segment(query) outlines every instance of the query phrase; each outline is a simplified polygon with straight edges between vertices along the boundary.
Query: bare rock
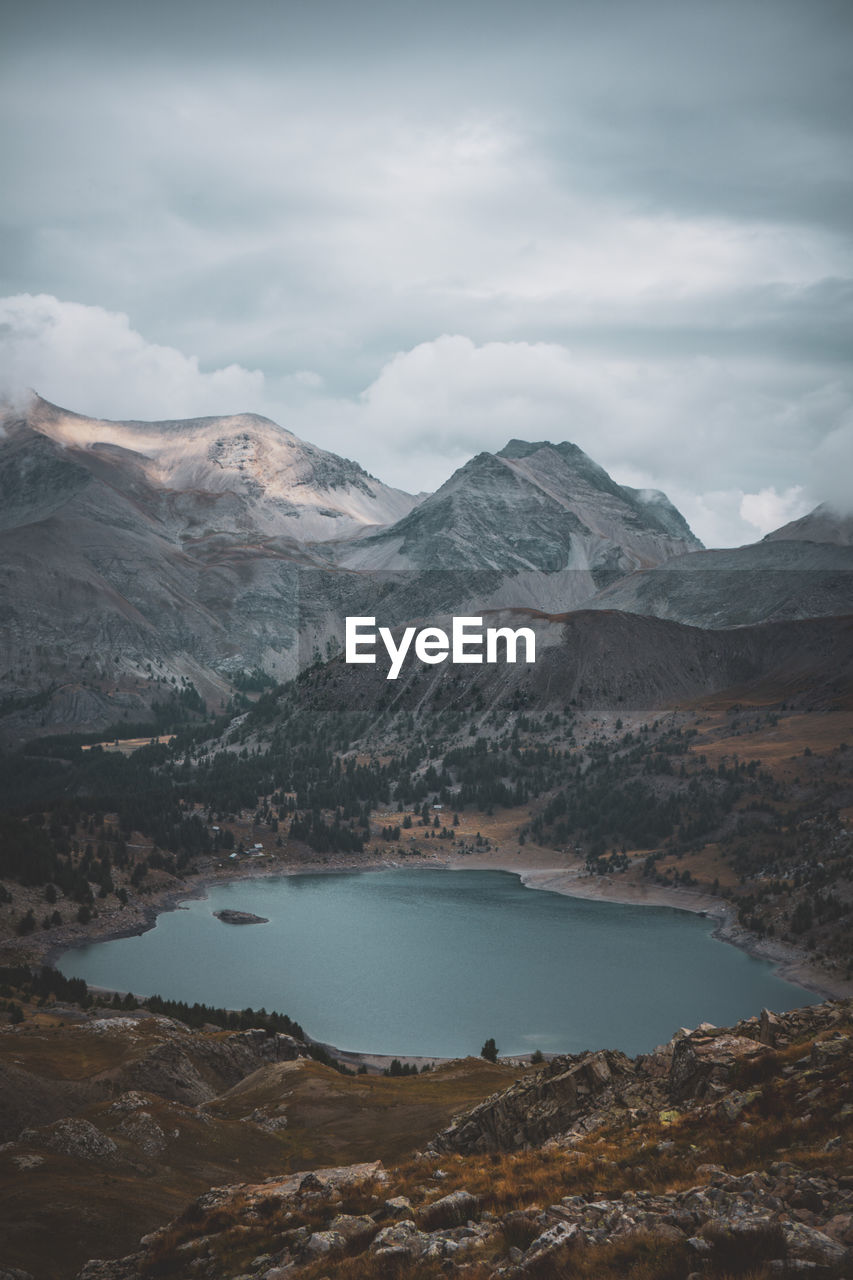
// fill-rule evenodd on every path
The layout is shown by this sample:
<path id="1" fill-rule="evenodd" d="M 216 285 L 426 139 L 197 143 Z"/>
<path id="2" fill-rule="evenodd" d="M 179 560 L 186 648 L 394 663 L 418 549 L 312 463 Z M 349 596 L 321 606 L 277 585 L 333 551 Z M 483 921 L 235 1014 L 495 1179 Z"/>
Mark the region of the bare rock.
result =
<path id="1" fill-rule="evenodd" d="M 547 1229 L 535 1239 L 523 1255 L 521 1266 L 522 1271 L 539 1270 L 547 1265 L 556 1267 L 562 1259 L 578 1242 L 580 1235 L 578 1225 L 559 1222 Z"/>
<path id="2" fill-rule="evenodd" d="M 850 1250 L 821 1231 L 800 1223 L 785 1223 L 782 1228 L 786 1247 L 787 1257 L 826 1266 L 839 1266 L 851 1261 Z"/>
<path id="3" fill-rule="evenodd" d="M 358 1250 L 365 1247 L 371 1242 L 377 1231 L 376 1224 L 372 1218 L 366 1215 L 338 1215 L 331 1221 L 329 1229 L 343 1238 L 347 1247 Z"/>
<path id="4" fill-rule="evenodd" d="M 303 1246 L 301 1251 L 304 1259 L 308 1261 L 313 1261 L 326 1255 L 342 1253 L 346 1247 L 346 1241 L 345 1237 L 332 1229 L 312 1233 Z"/>
<path id="5" fill-rule="evenodd" d="M 423 1207 L 418 1214 L 420 1224 L 430 1232 L 443 1227 L 452 1227 L 461 1225 L 476 1217 L 479 1206 L 479 1199 L 465 1190 L 459 1189 Z"/>
<path id="6" fill-rule="evenodd" d="M 691 1036 L 678 1041 L 673 1049 L 669 1083 L 673 1098 L 677 1101 L 703 1098 L 713 1086 L 727 1083 L 734 1068 L 745 1062 L 750 1062 L 770 1053 L 768 1047 L 755 1040 L 726 1033 L 718 1035 L 702 1035 L 698 1029 Z"/>
<path id="7" fill-rule="evenodd" d="M 71 1118 L 58 1121 L 42 1135 L 43 1144 L 52 1150 L 68 1156 L 88 1160 L 97 1160 L 110 1161 L 117 1156 L 118 1149 L 114 1141 L 104 1134 L 89 1121 L 84 1119 Z"/>
<path id="8" fill-rule="evenodd" d="M 430 1242 L 429 1236 L 418 1229 L 414 1221 L 410 1219 L 405 1219 L 381 1229 L 370 1246 L 371 1251 L 379 1262 L 390 1264 L 417 1259 L 425 1252 Z"/>
<path id="9" fill-rule="evenodd" d="M 616 1094 L 635 1078 L 635 1064 L 617 1050 L 556 1057 L 540 1072 L 517 1082 L 502 1093 L 494 1095 L 457 1120 L 434 1139 L 430 1147 L 436 1152 L 455 1151 L 465 1154 L 500 1150 L 509 1151 L 539 1144 L 556 1135 L 565 1133 L 603 1105 L 613 1100 Z"/>
<path id="10" fill-rule="evenodd" d="M 383 1216 L 401 1219 L 412 1218 L 414 1214 L 413 1206 L 410 1199 L 404 1196 L 399 1196 L 388 1199 L 384 1203 L 382 1209 Z"/>

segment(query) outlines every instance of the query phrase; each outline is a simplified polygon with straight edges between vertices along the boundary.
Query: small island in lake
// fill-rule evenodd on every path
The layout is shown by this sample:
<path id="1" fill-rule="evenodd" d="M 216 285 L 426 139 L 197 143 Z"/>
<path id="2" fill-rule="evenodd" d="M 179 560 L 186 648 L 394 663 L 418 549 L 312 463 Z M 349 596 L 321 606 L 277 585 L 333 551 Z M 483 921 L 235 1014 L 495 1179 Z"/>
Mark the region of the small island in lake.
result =
<path id="1" fill-rule="evenodd" d="M 221 909 L 213 912 L 214 916 L 225 923 L 242 925 L 247 924 L 252 924 L 269 923 L 268 919 L 254 914 L 253 913 L 230 909 Z"/>

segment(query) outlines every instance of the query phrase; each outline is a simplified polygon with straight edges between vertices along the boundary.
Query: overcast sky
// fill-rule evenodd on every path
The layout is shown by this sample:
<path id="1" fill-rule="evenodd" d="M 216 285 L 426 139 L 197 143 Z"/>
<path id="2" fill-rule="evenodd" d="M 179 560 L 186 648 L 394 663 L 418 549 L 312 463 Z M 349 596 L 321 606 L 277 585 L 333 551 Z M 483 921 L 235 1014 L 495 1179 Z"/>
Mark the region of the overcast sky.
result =
<path id="1" fill-rule="evenodd" d="M 511 437 L 575 441 L 622 482 L 664 488 L 709 546 L 750 541 L 823 500 L 853 506 L 853 188 L 853 4 L 848 0 L 627 1 L 379 0 L 145 0 L 43 0 L 37 5 L 3 4 L 0 378 L 12 389 L 28 385 L 67 408 L 102 417 L 164 418 L 254 410 L 408 490 L 433 489 L 474 452 L 499 449 Z"/>

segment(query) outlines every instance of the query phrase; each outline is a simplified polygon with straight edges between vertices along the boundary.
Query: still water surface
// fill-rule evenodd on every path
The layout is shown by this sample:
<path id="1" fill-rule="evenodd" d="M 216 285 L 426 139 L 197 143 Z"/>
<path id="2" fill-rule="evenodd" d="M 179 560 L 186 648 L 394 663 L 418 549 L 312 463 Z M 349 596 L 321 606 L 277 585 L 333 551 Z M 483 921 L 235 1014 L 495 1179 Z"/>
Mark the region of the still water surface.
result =
<path id="1" fill-rule="evenodd" d="M 341 1048 L 376 1053 L 448 1056 L 478 1053 L 485 1039 L 493 1035 L 502 1054 L 612 1047 L 634 1054 L 667 1040 L 678 1026 L 707 1021 L 726 1026 L 765 1007 L 781 1012 L 818 998 L 775 976 L 769 965 L 711 937 L 711 921 L 674 909 L 587 901 L 524 887 L 518 877 L 506 872 L 391 870 L 377 872 L 289 876 L 212 887 L 207 896 L 159 916 L 156 927 L 143 935 L 67 951 L 58 964 L 63 973 L 99 986 L 235 1008 L 274 1008 L 298 1020 L 310 1035 Z M 222 923 L 211 912 L 227 907 L 268 917 L 268 924 L 236 926 Z"/>

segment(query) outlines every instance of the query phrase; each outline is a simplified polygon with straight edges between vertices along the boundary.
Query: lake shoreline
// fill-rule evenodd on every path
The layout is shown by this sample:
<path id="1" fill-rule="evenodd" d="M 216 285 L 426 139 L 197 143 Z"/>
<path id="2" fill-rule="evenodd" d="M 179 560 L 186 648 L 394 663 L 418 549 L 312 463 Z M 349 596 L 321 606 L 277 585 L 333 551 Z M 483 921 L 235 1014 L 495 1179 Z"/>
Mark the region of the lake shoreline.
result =
<path id="1" fill-rule="evenodd" d="M 776 976 L 824 999 L 843 999 L 853 996 L 853 981 L 832 975 L 812 962 L 807 951 L 792 944 L 759 937 L 739 924 L 732 904 L 725 899 L 700 890 L 665 885 L 637 883 L 613 875 L 599 876 L 588 873 L 580 859 L 567 863 L 565 858 L 536 859 L 551 862 L 550 866 L 523 865 L 520 857 L 495 852 L 448 859 L 447 869 L 503 870 L 516 874 L 527 887 L 546 890 L 581 899 L 623 904 L 666 907 L 702 915 L 714 921 L 713 937 L 734 946 L 752 956 L 770 963 Z"/>
<path id="2" fill-rule="evenodd" d="M 517 876 L 525 886 L 583 899 L 631 905 L 662 906 L 703 915 L 715 923 L 712 936 L 769 963 L 777 976 L 825 1000 L 853 996 L 853 982 L 834 977 L 810 962 L 807 952 L 791 945 L 760 938 L 739 926 L 732 906 L 724 899 L 686 888 L 623 881 L 618 877 L 589 875 L 580 860 L 569 861 L 557 852 L 534 847 L 517 854 L 498 849 L 459 856 L 446 849 L 431 855 L 401 859 L 379 858 L 356 862 L 345 858 L 327 862 L 265 860 L 265 866 L 202 866 L 197 876 L 181 884 L 167 885 L 148 899 L 94 918 L 89 924 L 65 926 L 62 937 L 21 939 L 20 950 L 31 963 L 55 964 L 60 956 L 77 947 L 139 935 L 155 927 L 159 914 L 182 909 L 183 902 L 207 897 L 209 889 L 218 885 L 304 874 L 323 875 L 397 869 L 503 871 Z M 375 1069 L 388 1059 L 387 1055 L 351 1053 L 330 1045 L 329 1051 L 350 1061 L 369 1063 Z M 401 1056 L 403 1062 L 442 1061 L 439 1057 L 424 1059 Z"/>

